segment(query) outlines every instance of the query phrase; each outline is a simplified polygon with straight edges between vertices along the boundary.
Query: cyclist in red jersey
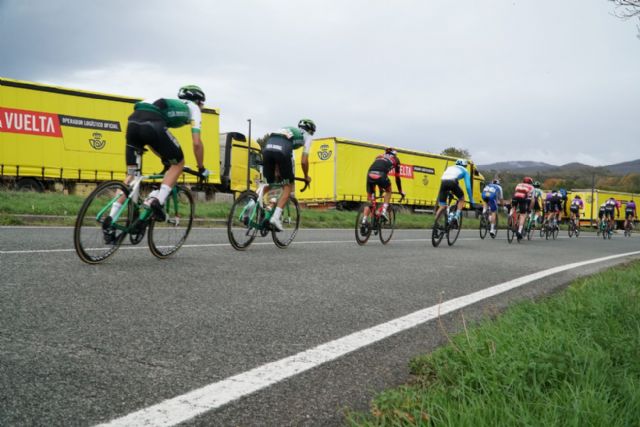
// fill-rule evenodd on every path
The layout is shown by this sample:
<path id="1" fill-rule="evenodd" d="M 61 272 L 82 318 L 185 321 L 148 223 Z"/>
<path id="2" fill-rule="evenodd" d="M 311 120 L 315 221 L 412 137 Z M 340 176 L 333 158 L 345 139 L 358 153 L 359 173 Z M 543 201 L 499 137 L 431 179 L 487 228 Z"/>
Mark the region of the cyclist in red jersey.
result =
<path id="1" fill-rule="evenodd" d="M 518 240 L 522 239 L 522 234 L 526 217 L 534 208 L 535 200 L 533 196 L 534 190 L 533 181 L 531 177 L 524 177 L 522 182 L 516 185 L 512 200 L 516 202 L 514 208 L 519 215 L 519 227 L 517 233 Z"/>
<path id="2" fill-rule="evenodd" d="M 392 187 L 388 176 L 392 171 L 395 172 L 395 181 L 399 192 L 403 199 L 405 195 L 402 188 L 400 173 L 400 161 L 397 156 L 397 152 L 393 147 L 388 147 L 383 154 L 378 155 L 370 167 L 367 174 L 367 184 L 366 184 L 369 202 L 375 199 L 376 186 L 384 192 L 384 197 L 383 208 L 381 213 L 387 220 L 387 211 L 390 201 L 392 193 Z M 370 214 L 369 207 L 365 207 L 363 219 L 365 223 Z"/>

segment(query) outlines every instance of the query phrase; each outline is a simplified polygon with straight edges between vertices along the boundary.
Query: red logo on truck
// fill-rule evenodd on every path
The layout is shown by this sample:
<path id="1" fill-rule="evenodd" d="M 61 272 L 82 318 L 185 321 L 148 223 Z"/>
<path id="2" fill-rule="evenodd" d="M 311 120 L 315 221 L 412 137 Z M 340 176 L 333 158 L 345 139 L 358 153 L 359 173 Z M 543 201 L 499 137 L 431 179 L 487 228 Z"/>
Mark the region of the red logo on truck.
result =
<path id="1" fill-rule="evenodd" d="M 403 178 L 413 179 L 414 177 L 413 169 L 413 165 L 409 165 L 401 164 L 400 167 L 400 177 Z M 395 176 L 395 171 L 393 168 L 389 174 L 391 176 Z"/>
<path id="2" fill-rule="evenodd" d="M 4 108 L 0 108 L 0 132 L 26 134 L 55 137 L 61 137 L 62 134 L 57 114 L 46 113 L 33 111 Z"/>

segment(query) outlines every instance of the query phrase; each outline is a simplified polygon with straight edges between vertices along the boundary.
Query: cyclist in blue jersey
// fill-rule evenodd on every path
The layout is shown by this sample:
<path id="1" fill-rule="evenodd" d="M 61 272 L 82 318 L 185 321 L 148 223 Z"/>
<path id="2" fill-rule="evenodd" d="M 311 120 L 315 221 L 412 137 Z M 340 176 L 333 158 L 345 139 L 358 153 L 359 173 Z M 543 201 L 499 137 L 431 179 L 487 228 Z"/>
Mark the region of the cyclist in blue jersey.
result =
<path id="1" fill-rule="evenodd" d="M 301 119 L 296 127 L 285 127 L 269 134 L 262 150 L 263 160 L 263 172 L 268 184 L 281 182 L 283 190 L 277 203 L 274 212 L 269 221 L 278 232 L 283 230 L 281 219 L 282 212 L 294 188 L 295 168 L 295 161 L 294 150 L 303 147 L 303 153 L 301 159 L 301 165 L 305 180 L 308 184 L 311 180 L 308 174 L 309 167 L 308 154 L 311 146 L 312 138 L 316 130 L 316 124 L 310 119 Z M 268 191 L 268 186 L 264 191 Z"/>
<path id="2" fill-rule="evenodd" d="M 484 202 L 483 212 L 490 208 L 491 213 L 490 216 L 490 225 L 491 223 L 490 233 L 491 237 L 496 237 L 496 217 L 498 208 L 498 204 L 502 206 L 504 204 L 503 195 L 503 190 L 500 184 L 500 179 L 494 179 L 491 184 L 485 186 L 482 191 L 482 198 Z"/>
<path id="3" fill-rule="evenodd" d="M 456 219 L 459 223 L 460 216 L 465 203 L 464 193 L 458 182 L 459 180 L 464 179 L 467 192 L 469 194 L 471 206 L 474 204 L 471 188 L 471 178 L 469 173 L 466 168 L 468 164 L 467 159 L 457 159 L 455 165 L 449 166 L 442 175 L 440 188 L 438 198 L 439 207 L 436 213 L 436 217 L 442 211 L 446 208 L 447 202 L 447 197 L 450 192 L 458 198 L 456 215 Z"/>

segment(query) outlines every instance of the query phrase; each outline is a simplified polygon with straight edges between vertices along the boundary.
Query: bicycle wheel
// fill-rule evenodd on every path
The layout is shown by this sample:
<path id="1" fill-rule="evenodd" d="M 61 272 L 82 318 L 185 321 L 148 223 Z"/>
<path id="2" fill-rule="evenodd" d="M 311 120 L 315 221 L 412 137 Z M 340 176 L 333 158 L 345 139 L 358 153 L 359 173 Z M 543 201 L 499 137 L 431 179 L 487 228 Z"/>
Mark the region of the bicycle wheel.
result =
<path id="1" fill-rule="evenodd" d="M 579 222 L 578 222 L 575 227 L 574 233 L 576 238 L 578 238 L 580 234 L 581 230 L 581 227 Z"/>
<path id="2" fill-rule="evenodd" d="M 395 212 L 392 205 L 388 205 L 387 212 L 388 220 L 386 220 L 381 216 L 378 224 L 380 241 L 384 244 L 387 244 L 390 240 L 394 232 L 395 222 Z"/>
<path id="3" fill-rule="evenodd" d="M 275 230 L 272 231 L 272 238 L 277 247 L 282 248 L 288 247 L 294 239 L 298 230 L 300 222 L 300 216 L 299 203 L 295 197 L 290 197 L 283 209 L 281 218 L 283 227 L 283 231 L 279 232 Z"/>
<path id="4" fill-rule="evenodd" d="M 558 236 L 559 232 L 559 226 L 557 225 L 555 225 L 551 231 L 553 240 L 556 240 Z"/>
<path id="5" fill-rule="evenodd" d="M 438 246 L 442 240 L 446 232 L 446 209 L 443 209 L 440 213 L 436 215 L 433 226 L 431 240 L 434 247 Z"/>
<path id="6" fill-rule="evenodd" d="M 512 243 L 513 239 L 515 235 L 514 220 L 512 215 L 509 215 L 508 219 L 507 228 L 507 240 L 509 244 Z"/>
<path id="7" fill-rule="evenodd" d="M 174 253 L 183 245 L 187 238 L 191 229 L 195 210 L 192 194 L 189 190 L 181 186 L 176 186 L 167 199 L 165 205 L 166 220 L 161 222 L 153 220 L 149 223 L 148 230 L 148 239 L 149 247 L 153 255 L 162 259 L 166 258 Z"/>
<path id="8" fill-rule="evenodd" d="M 370 206 L 366 205 L 360 207 L 356 220 L 355 228 L 355 232 L 356 242 L 361 246 L 365 244 L 368 240 L 371 234 L 372 230 L 372 211 Z M 365 224 L 361 223 L 364 217 L 364 209 L 369 207 L 370 213 Z"/>
<path id="9" fill-rule="evenodd" d="M 570 220 L 568 227 L 568 234 L 569 238 L 573 237 L 574 233 L 574 223 L 571 221 Z"/>
<path id="10" fill-rule="evenodd" d="M 456 225 L 452 228 L 450 227 L 447 233 L 447 241 L 449 246 L 452 246 L 456 241 L 459 235 L 461 228 L 463 218 L 461 215 L 456 221 L 454 218 L 455 224 Z"/>
<path id="11" fill-rule="evenodd" d="M 76 252 L 82 261 L 91 264 L 96 264 L 105 260 L 116 251 L 127 233 L 128 213 L 123 211 L 114 224 L 108 215 L 114 202 L 123 195 L 127 197 L 129 193 L 128 189 L 122 182 L 110 181 L 100 185 L 87 197 L 78 213 L 74 229 L 74 244 Z"/>
<path id="12" fill-rule="evenodd" d="M 486 237 L 488 230 L 489 226 L 489 222 L 486 217 L 483 213 L 480 218 L 480 223 L 479 228 L 480 238 L 483 239 Z"/>
<path id="13" fill-rule="evenodd" d="M 262 216 L 262 211 L 258 205 L 258 197 L 256 193 L 249 191 L 241 194 L 233 204 L 227 220 L 227 233 L 229 241 L 236 250 L 245 250 L 252 242 L 255 238 L 258 231 L 257 224 L 259 224 Z"/>

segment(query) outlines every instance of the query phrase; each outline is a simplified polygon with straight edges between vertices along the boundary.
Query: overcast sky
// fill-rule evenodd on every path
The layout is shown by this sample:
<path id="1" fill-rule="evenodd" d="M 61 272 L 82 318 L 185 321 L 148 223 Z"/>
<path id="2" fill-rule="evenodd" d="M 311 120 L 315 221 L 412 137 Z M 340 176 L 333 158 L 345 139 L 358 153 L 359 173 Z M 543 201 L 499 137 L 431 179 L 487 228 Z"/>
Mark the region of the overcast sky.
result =
<path id="1" fill-rule="evenodd" d="M 0 76 L 135 97 L 175 97 L 178 86 L 197 83 L 207 92 L 207 105 L 221 109 L 221 131 L 247 131 L 247 119 L 252 118 L 254 137 L 284 125 L 295 125 L 300 117 L 311 117 L 319 126 L 315 137 L 336 136 L 437 153 L 449 146 L 467 148 L 477 164 L 510 160 L 534 160 L 557 164 L 578 161 L 598 166 L 640 158 L 640 45 L 636 20 L 623 21 L 613 16 L 614 7 L 608 0 L 457 0 L 453 1 L 299 0 L 262 1 L 0 0 Z"/>

